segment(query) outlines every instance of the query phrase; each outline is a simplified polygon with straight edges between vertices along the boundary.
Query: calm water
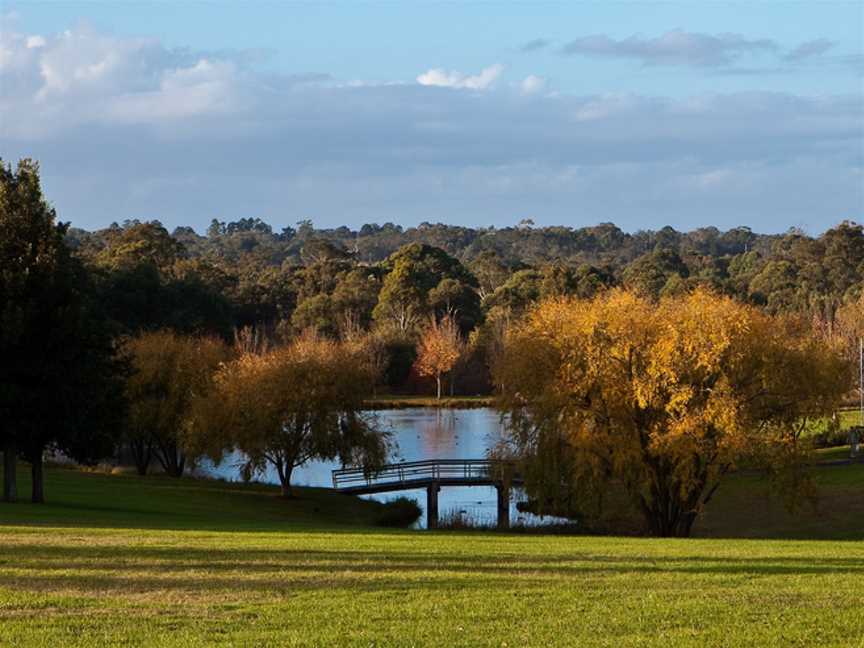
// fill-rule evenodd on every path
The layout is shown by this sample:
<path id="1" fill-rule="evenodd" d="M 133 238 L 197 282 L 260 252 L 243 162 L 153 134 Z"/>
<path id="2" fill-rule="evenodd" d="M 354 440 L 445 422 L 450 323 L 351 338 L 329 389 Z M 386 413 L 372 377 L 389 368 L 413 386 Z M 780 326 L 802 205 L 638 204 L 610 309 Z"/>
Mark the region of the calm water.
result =
<path id="1" fill-rule="evenodd" d="M 444 409 L 419 408 L 411 409 L 387 410 L 376 412 L 381 426 L 393 434 L 392 438 L 398 445 L 392 462 L 430 459 L 484 459 L 488 449 L 496 444 L 502 437 L 504 430 L 498 413 L 490 409 Z M 494 523 L 496 519 L 496 490 L 492 487 L 443 487 L 439 494 L 439 510 L 442 517 L 448 513 L 462 511 L 476 521 Z M 341 467 L 337 462 L 312 462 L 293 471 L 292 482 L 297 485 L 332 487 L 331 470 Z M 220 465 L 203 465 L 199 468 L 206 474 L 232 480 L 239 479 L 236 465 L 240 456 L 228 456 Z M 426 506 L 426 490 L 407 490 L 402 492 L 365 496 L 383 502 L 401 495 L 414 498 L 424 510 Z M 511 523 L 535 524 L 539 521 L 533 516 L 520 513 L 515 509 L 515 499 L 511 504 Z M 279 483 L 275 471 L 271 468 L 261 481 Z M 425 527 L 425 515 L 417 525 Z"/>

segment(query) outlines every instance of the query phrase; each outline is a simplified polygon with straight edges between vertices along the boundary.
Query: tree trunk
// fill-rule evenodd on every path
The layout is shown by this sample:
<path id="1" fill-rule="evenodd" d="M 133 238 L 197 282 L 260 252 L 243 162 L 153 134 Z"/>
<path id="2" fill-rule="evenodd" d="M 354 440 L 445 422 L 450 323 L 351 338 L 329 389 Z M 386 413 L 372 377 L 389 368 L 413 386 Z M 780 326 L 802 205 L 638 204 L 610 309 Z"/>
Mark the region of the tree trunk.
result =
<path id="1" fill-rule="evenodd" d="M 643 515 L 651 535 L 658 537 L 689 537 L 697 515 L 695 510 L 682 511 L 682 502 L 676 501 L 673 496 L 656 497 L 650 505 L 642 504 Z"/>
<path id="2" fill-rule="evenodd" d="M 17 460 L 17 449 L 13 441 L 8 441 L 4 447 L 4 478 L 3 501 L 8 502 L 15 502 L 17 499 L 17 482 L 16 478 Z"/>
<path id="3" fill-rule="evenodd" d="M 291 477 L 293 470 L 293 466 L 286 466 L 280 463 L 276 465 L 278 475 L 280 480 L 281 492 L 281 496 L 284 498 L 293 498 L 293 493 L 291 483 Z"/>
<path id="4" fill-rule="evenodd" d="M 156 450 L 156 455 L 166 474 L 173 477 L 182 477 L 184 471 L 186 458 L 185 454 L 174 443 L 166 445 L 160 445 Z"/>
<path id="5" fill-rule="evenodd" d="M 32 503 L 41 504 L 45 502 L 44 493 L 43 455 L 40 450 L 32 459 L 31 467 L 32 483 L 32 492 L 31 499 Z"/>
<path id="6" fill-rule="evenodd" d="M 677 530 L 676 531 L 676 537 L 689 537 L 691 534 L 692 528 L 697 516 L 695 512 L 689 512 L 682 515 L 679 521 Z"/>
<path id="7" fill-rule="evenodd" d="M 147 474 L 152 457 L 152 442 L 134 441 L 130 443 L 130 447 L 135 463 L 137 474 L 144 477 Z"/>
<path id="8" fill-rule="evenodd" d="M 437 387 L 437 400 L 441 400 L 441 375 L 437 373 L 436 377 Z"/>

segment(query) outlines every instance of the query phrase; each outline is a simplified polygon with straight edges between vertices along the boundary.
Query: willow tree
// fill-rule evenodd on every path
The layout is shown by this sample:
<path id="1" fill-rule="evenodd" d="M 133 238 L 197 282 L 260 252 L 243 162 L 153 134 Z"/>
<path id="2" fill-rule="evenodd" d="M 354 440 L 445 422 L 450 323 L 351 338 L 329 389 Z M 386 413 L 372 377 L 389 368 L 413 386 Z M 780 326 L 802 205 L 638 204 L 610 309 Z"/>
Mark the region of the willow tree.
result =
<path id="1" fill-rule="evenodd" d="M 183 474 L 189 454 L 185 438 L 190 425 L 193 404 L 208 394 L 215 373 L 228 354 L 226 346 L 218 339 L 209 337 L 199 338 L 181 335 L 169 330 L 143 333 L 129 340 L 125 347 L 131 361 L 132 371 L 126 383 L 126 393 L 129 404 L 127 427 L 127 442 L 135 460 L 138 474 L 146 475 L 152 456 L 156 457 L 167 474 L 178 477 Z"/>
<path id="2" fill-rule="evenodd" d="M 502 407 L 511 417 L 513 447 L 524 460 L 529 489 L 541 501 L 561 505 L 578 485 L 620 483 L 641 512 L 651 533 L 661 536 L 685 536 L 728 472 L 744 462 L 766 466 L 778 475 L 799 464 L 805 450 L 799 438 L 807 420 L 830 413 L 851 383 L 848 368 L 834 347 L 787 321 L 773 318 L 749 306 L 701 291 L 656 302 L 618 289 L 590 301 L 562 300 L 542 303 L 509 334 L 502 357 L 496 369 Z"/>
<path id="3" fill-rule="evenodd" d="M 313 459 L 328 460 L 338 459 L 345 465 L 357 465 L 372 470 L 385 462 L 388 452 L 388 436 L 375 428 L 374 421 L 363 413 L 363 401 L 371 394 L 375 376 L 372 363 L 361 345 L 324 339 L 308 333 L 287 346 L 259 354 L 246 352 L 234 361 L 225 365 L 216 376 L 215 387 L 210 397 L 198 401 L 194 436 L 201 450 L 218 463 L 226 450 L 240 450 L 245 457 L 240 472 L 246 480 L 257 474 L 264 474 L 270 465 L 274 468 L 280 480 L 282 496 L 292 496 L 291 479 L 294 469 Z"/>

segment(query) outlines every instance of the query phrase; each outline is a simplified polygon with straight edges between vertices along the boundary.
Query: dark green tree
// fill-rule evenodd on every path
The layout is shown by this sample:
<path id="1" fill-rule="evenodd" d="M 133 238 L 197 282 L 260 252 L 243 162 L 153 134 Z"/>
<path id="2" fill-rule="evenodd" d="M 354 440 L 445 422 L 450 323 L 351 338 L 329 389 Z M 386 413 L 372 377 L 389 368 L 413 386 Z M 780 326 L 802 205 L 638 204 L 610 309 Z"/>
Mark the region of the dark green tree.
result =
<path id="1" fill-rule="evenodd" d="M 453 279 L 476 291 L 478 281 L 459 261 L 442 250 L 428 245 L 413 243 L 402 248 L 388 258 L 383 265 L 388 273 L 384 279 L 378 302 L 373 312 L 374 318 L 379 322 L 386 321 L 396 325 L 401 331 L 406 331 L 416 326 L 420 320 L 431 315 L 434 307 L 429 301 L 429 293 L 445 279 Z M 465 312 L 464 317 L 472 317 L 476 314 Z"/>
<path id="2" fill-rule="evenodd" d="M 46 449 L 56 449 L 81 462 L 93 462 L 111 451 L 123 407 L 120 378 L 123 369 L 115 354 L 104 319 L 89 298 L 85 271 L 63 242 L 68 225 L 56 222 L 56 213 L 42 196 L 38 164 L 25 159 L 15 169 L 0 163 L 0 358 L 0 435 L 4 451 L 4 499 L 9 502 L 16 498 L 15 476 L 16 458 L 20 456 L 32 464 L 32 501 L 44 502 L 42 463 Z"/>

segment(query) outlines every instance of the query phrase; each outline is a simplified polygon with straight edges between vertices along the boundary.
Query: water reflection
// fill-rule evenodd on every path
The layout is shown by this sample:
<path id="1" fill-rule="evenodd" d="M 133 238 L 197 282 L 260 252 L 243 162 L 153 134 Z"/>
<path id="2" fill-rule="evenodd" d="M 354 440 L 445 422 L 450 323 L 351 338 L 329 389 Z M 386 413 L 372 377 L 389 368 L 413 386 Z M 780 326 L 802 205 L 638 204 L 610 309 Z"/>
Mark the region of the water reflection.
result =
<path id="1" fill-rule="evenodd" d="M 504 428 L 498 413 L 491 409 L 443 409 L 419 408 L 414 409 L 386 410 L 377 412 L 378 424 L 392 433 L 392 440 L 398 445 L 393 461 L 416 461 L 430 459 L 484 459 L 488 450 L 503 437 Z M 494 524 L 496 519 L 496 490 L 492 487 L 444 487 L 439 494 L 439 510 L 442 516 L 450 512 L 463 512 L 475 521 Z M 320 486 L 332 486 L 331 470 L 341 467 L 337 462 L 312 462 L 295 470 L 293 481 L 297 485 Z M 238 452 L 225 458 L 219 465 L 205 464 L 199 468 L 203 473 L 238 481 L 239 475 L 236 467 L 242 458 Z M 367 497 L 384 501 L 403 495 L 416 499 L 422 508 L 426 507 L 425 490 L 410 490 Z M 514 501 L 511 505 L 511 522 L 515 524 L 524 523 L 537 523 L 535 517 L 517 512 Z M 278 478 L 271 467 L 261 481 L 278 484 Z M 425 528 L 425 516 L 418 524 Z"/>

